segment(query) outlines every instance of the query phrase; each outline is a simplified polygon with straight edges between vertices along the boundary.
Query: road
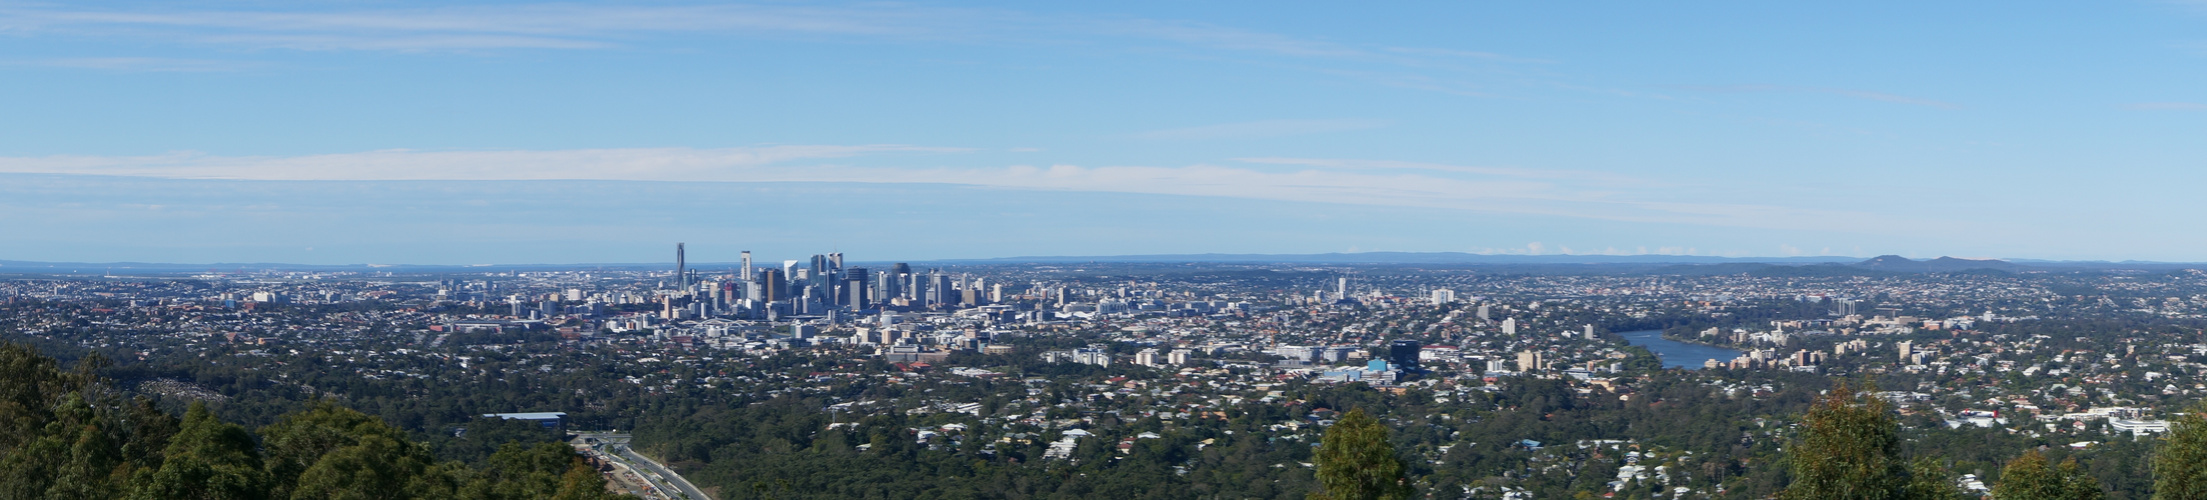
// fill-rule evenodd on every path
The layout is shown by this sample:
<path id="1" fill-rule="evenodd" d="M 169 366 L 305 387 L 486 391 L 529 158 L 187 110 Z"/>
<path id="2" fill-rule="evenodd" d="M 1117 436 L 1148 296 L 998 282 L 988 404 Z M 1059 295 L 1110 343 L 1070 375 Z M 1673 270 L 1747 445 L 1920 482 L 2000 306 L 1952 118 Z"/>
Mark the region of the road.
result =
<path id="1" fill-rule="evenodd" d="M 576 440 L 585 444 L 591 444 L 635 469 L 651 473 L 643 478 L 661 491 L 677 493 L 677 498 L 686 498 L 696 500 L 711 500 L 711 497 L 705 494 L 680 475 L 661 464 L 630 449 L 628 445 L 630 436 L 625 434 L 603 433 L 578 433 Z"/>
<path id="2" fill-rule="evenodd" d="M 635 453 L 624 444 L 615 448 L 621 456 L 630 460 L 632 464 L 659 475 L 663 477 L 666 483 L 670 483 L 678 491 L 688 496 L 688 498 L 699 500 L 710 500 L 710 497 L 703 493 L 681 476 L 649 458 Z"/>

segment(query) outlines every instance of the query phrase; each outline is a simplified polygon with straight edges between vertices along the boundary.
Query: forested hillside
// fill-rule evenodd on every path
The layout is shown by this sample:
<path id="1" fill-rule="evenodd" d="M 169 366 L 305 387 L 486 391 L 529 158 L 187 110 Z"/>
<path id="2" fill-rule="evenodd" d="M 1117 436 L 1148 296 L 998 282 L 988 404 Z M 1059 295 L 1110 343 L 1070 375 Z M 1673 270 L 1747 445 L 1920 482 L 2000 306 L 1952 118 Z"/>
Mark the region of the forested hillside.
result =
<path id="1" fill-rule="evenodd" d="M 180 419 L 160 409 L 147 398 L 125 396 L 100 375 L 105 359 L 93 355 L 67 367 L 25 345 L 0 342 L 0 497 L 15 499 L 49 498 L 216 499 L 359 498 L 364 499 L 612 499 L 599 472 L 568 447 L 556 443 L 504 445 L 477 465 L 435 459 L 429 447 L 382 420 L 327 401 L 314 401 L 307 409 L 280 416 L 276 422 L 253 431 L 215 417 L 204 404 L 192 404 Z"/>

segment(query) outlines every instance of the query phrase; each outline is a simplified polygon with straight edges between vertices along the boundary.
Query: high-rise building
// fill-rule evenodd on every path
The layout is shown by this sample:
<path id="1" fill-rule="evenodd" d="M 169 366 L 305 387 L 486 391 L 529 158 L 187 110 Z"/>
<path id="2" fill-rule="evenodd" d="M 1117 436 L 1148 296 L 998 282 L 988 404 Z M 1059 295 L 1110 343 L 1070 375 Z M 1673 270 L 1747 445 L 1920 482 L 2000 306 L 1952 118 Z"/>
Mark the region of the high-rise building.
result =
<path id="1" fill-rule="evenodd" d="M 685 258 L 685 244 L 677 242 L 676 256 L 676 268 L 675 273 L 678 286 L 684 293 L 688 293 L 689 284 Z"/>
<path id="2" fill-rule="evenodd" d="M 745 250 L 741 252 L 741 275 L 740 279 L 743 281 L 750 281 L 756 278 L 753 273 L 751 251 Z"/>
<path id="3" fill-rule="evenodd" d="M 1522 351 L 1517 354 L 1517 363 L 1519 371 L 1528 372 L 1537 371 L 1544 368 L 1541 354 L 1536 351 Z"/>
<path id="4" fill-rule="evenodd" d="M 1388 361 L 1403 370 L 1417 370 L 1419 365 L 1419 359 L 1422 346 L 1418 340 L 1400 339 L 1390 342 L 1388 353 Z"/>
<path id="5" fill-rule="evenodd" d="M 843 304 L 855 310 L 866 309 L 870 305 L 866 294 L 868 289 L 863 278 L 846 278 L 843 290 Z"/>
<path id="6" fill-rule="evenodd" d="M 1431 292 L 1431 302 L 1435 305 L 1444 305 L 1455 302 L 1456 299 L 1453 291 L 1448 289 L 1436 289 Z"/>
<path id="7" fill-rule="evenodd" d="M 930 269 L 928 276 L 928 296 L 925 302 L 929 305 L 944 304 L 950 297 L 949 276 L 938 269 Z"/>
<path id="8" fill-rule="evenodd" d="M 1513 335 L 1517 333 L 1517 321 L 1513 318 L 1506 318 L 1501 324 L 1502 330 L 1505 335 Z"/>
<path id="9" fill-rule="evenodd" d="M 783 271 L 776 269 L 766 269 L 761 273 L 760 282 L 760 288 L 761 296 L 757 298 L 762 302 L 770 303 L 787 299 L 788 280 L 784 278 Z"/>
<path id="10" fill-rule="evenodd" d="M 1147 348 L 1138 352 L 1135 356 L 1135 363 L 1139 365 L 1154 367 L 1160 366 L 1159 359 L 1160 351 L 1155 348 Z"/>
<path id="11" fill-rule="evenodd" d="M 835 286 L 838 280 L 836 267 L 833 260 L 829 255 L 814 255 L 811 259 L 810 273 L 805 277 L 811 293 L 810 297 L 818 299 L 824 303 L 832 303 L 836 301 Z"/>
<path id="12" fill-rule="evenodd" d="M 1339 277 L 1337 283 L 1337 288 L 1335 296 L 1335 300 L 1341 300 L 1349 298 L 1346 292 L 1346 287 L 1348 280 L 1346 277 Z"/>
<path id="13" fill-rule="evenodd" d="M 1175 365 L 1184 365 L 1188 364 L 1192 351 L 1188 349 L 1176 349 L 1168 352 L 1168 363 Z"/>

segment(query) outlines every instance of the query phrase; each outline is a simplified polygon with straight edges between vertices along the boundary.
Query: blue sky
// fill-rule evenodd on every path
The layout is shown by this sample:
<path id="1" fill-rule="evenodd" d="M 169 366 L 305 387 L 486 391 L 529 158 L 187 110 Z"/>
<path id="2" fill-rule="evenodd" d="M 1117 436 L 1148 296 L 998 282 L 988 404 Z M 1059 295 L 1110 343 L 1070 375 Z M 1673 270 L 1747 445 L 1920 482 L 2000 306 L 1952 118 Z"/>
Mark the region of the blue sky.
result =
<path id="1" fill-rule="evenodd" d="M 2207 234 L 2195 231 L 2207 180 L 2207 2 L 1998 3 L 1402 3 L 1373 6 L 1268 2 L 844 3 L 423 3 L 357 2 L 0 3 L 0 234 L 0 260 L 366 263 L 540 263 L 665 261 L 665 245 L 685 240 L 701 258 L 748 248 L 772 260 L 837 249 L 867 260 L 1145 253 L 1399 251 L 1749 255 L 1883 255 L 2207 261 Z"/>

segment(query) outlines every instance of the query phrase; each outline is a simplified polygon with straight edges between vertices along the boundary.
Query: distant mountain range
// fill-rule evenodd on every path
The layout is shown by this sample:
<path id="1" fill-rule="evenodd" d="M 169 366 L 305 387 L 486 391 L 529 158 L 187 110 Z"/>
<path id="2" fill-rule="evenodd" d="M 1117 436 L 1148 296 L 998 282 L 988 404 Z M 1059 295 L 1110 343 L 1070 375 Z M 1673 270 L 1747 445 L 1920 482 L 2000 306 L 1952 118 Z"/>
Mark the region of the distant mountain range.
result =
<path id="1" fill-rule="evenodd" d="M 1108 256 L 1040 256 L 975 259 L 950 259 L 910 262 L 949 265 L 1059 264 L 1155 264 L 1206 263 L 1344 265 L 1442 265 L 1491 266 L 1529 272 L 1647 272 L 1667 274 L 1719 274 L 1812 275 L 1989 271 L 2160 270 L 2207 268 L 2207 264 L 2197 263 L 1967 259 L 1946 257 L 1918 261 L 1892 254 L 1866 259 L 1841 256 L 1779 257 L 1726 257 L 1671 255 L 1504 255 L 1451 252 L 1360 252 L 1311 254 L 1171 254 Z M 37 262 L 0 260 L 0 274 L 164 274 L 271 270 L 341 272 L 451 273 L 594 269 L 613 270 L 652 270 L 670 268 L 673 263 L 508 264 L 490 265 L 391 265 L 369 264 L 327 265 L 268 263 L 231 263 L 191 264 L 123 262 L 105 263 Z M 691 263 L 691 267 L 701 269 L 726 269 L 737 263 Z"/>
<path id="2" fill-rule="evenodd" d="M 981 259 L 947 260 L 941 262 L 1012 263 L 1024 262 L 1045 263 L 1101 262 L 1112 263 L 1212 262 L 1219 263 L 1302 263 L 1325 264 L 1625 264 L 1736 263 L 1740 262 L 1798 264 L 1856 262 L 1860 257 L 1822 256 L 1812 257 L 1722 257 L 1674 255 L 1540 255 L 1478 254 L 1458 252 L 1358 252 L 1352 253 L 1294 254 L 1168 254 L 1112 256 L 1036 256 Z"/>

